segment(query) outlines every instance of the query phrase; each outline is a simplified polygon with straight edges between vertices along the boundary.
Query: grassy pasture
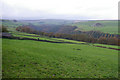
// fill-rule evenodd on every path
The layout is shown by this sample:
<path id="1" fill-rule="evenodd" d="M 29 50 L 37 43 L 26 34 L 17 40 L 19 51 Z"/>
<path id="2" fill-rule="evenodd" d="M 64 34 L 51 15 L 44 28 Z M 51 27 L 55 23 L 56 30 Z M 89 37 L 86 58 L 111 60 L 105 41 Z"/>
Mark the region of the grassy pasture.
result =
<path id="1" fill-rule="evenodd" d="M 71 24 L 74 25 L 78 27 L 77 30 L 88 31 L 94 30 L 95 31 L 100 31 L 105 33 L 118 34 L 118 21 L 111 21 L 107 20 L 109 21 L 93 21 L 81 22 Z M 96 23 L 100 23 L 104 26 L 100 27 L 96 27 L 92 26 Z"/>
<path id="2" fill-rule="evenodd" d="M 93 44 L 91 45 L 100 46 L 106 47 L 110 48 L 108 47 L 113 48 L 120 49 L 120 47 L 115 45 L 111 45 L 101 44 Z"/>
<path id="3" fill-rule="evenodd" d="M 3 39 L 3 47 L 2 45 L 3 52 L 2 56 L 3 54 L 2 60 L 3 58 L 3 66 L 2 64 L 3 71 L 2 69 L 3 74 L 3 78 L 71 78 L 113 78 L 118 77 L 118 51 L 114 50 L 96 47 L 82 44 L 63 44 L 53 43 L 43 42 L 28 40 L 21 40 L 7 39 Z"/>
<path id="4" fill-rule="evenodd" d="M 2 21 L 2 25 L 7 26 L 11 28 L 15 28 L 19 26 L 26 25 L 30 24 L 27 22 L 19 22 L 21 21 L 15 22 L 11 20 L 7 20 L 3 22 Z"/>

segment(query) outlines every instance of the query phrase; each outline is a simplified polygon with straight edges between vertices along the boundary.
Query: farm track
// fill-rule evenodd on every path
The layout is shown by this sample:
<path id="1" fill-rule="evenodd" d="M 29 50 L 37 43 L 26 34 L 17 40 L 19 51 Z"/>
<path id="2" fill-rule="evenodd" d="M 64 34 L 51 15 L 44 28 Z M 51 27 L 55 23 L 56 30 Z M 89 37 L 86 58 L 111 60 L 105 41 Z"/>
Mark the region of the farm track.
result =
<path id="1" fill-rule="evenodd" d="M 3 36 L 1 37 L 4 38 L 12 39 L 25 40 L 31 40 L 44 42 L 57 43 L 62 43 L 75 44 L 81 44 L 90 45 L 87 43 L 79 43 L 67 42 L 59 42 L 53 41 L 43 40 L 37 39 L 27 38 L 15 37 Z M 109 49 L 116 50 L 120 51 L 120 49 L 108 47 L 100 46 L 91 45 L 95 47 L 105 48 Z"/>

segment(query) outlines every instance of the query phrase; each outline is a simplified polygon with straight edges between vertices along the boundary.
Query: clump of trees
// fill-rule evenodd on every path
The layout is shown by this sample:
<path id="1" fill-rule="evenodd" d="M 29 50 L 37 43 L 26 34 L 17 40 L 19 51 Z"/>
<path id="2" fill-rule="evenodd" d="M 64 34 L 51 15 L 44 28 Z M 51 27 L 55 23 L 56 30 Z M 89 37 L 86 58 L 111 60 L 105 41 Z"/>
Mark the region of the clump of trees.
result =
<path id="1" fill-rule="evenodd" d="M 17 31 L 29 33 L 41 35 L 55 38 L 61 38 L 73 40 L 81 41 L 93 43 L 107 44 L 114 45 L 119 45 L 120 47 L 120 40 L 118 35 L 111 34 L 99 32 L 100 31 L 93 31 L 76 33 L 71 34 L 65 33 L 60 33 L 48 32 L 44 32 L 36 30 L 35 30 L 32 28 L 28 26 L 23 26 L 25 27 L 22 26 L 20 26 L 16 28 Z"/>
<path id="2" fill-rule="evenodd" d="M 8 32 L 7 27 L 5 26 L 0 26 L 0 32 Z"/>

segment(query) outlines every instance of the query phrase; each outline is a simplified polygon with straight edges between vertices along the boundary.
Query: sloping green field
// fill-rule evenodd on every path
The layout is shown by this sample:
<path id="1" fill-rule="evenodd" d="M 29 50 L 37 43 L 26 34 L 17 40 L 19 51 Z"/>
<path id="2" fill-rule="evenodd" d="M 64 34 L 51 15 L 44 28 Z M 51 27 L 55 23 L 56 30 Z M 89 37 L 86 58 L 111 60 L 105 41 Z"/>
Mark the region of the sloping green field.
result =
<path id="1" fill-rule="evenodd" d="M 118 51 L 109 49 L 96 47 L 82 44 L 78 44 L 52 43 L 36 41 L 28 40 L 21 40 L 7 39 L 3 39 L 3 47 L 2 45 L 3 52 L 2 56 L 3 54 L 2 60 L 3 58 L 3 66 L 2 64 L 3 71 L 2 69 L 3 74 L 3 78 L 113 78 L 118 77 Z"/>
<path id="2" fill-rule="evenodd" d="M 75 23 L 71 24 L 78 27 L 77 30 L 88 31 L 94 30 L 95 31 L 100 31 L 105 33 L 118 34 L 118 21 L 116 20 L 110 20 L 112 21 L 108 20 L 104 21 L 106 20 L 97 20 L 95 21 L 88 21 Z M 100 27 L 96 26 L 92 26 L 97 23 L 101 23 L 103 26 Z"/>

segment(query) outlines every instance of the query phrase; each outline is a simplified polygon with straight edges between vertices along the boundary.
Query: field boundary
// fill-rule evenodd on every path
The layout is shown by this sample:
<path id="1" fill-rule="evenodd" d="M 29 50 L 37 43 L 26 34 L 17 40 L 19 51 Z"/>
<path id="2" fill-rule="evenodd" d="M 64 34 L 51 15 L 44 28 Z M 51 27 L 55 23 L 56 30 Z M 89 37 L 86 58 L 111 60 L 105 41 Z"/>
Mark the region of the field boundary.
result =
<path id="1" fill-rule="evenodd" d="M 27 38 L 19 37 L 15 37 L 11 36 L 13 37 L 9 36 L 2 36 L 2 38 L 14 39 L 23 40 L 31 40 L 44 42 L 57 43 L 62 43 L 75 44 L 84 44 L 89 45 L 86 43 L 79 43 L 67 42 L 59 42 L 53 41 L 43 40 L 37 39 Z M 115 50 L 116 50 L 120 51 L 120 49 L 108 47 L 100 46 L 91 45 L 97 47 L 110 49 Z"/>

